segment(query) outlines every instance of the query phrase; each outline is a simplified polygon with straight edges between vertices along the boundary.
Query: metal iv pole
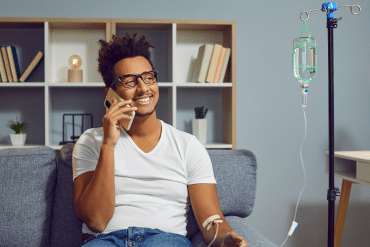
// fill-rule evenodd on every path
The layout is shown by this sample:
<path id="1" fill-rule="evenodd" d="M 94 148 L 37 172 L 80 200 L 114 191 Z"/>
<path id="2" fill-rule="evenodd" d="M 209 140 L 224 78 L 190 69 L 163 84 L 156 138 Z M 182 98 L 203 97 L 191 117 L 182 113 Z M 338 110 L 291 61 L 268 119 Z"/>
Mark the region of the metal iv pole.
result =
<path id="1" fill-rule="evenodd" d="M 339 19 L 334 18 L 334 13 L 338 8 L 337 4 L 334 2 L 327 2 L 322 4 L 322 8 L 318 9 L 301 12 L 300 17 L 303 22 L 302 15 L 305 12 L 308 21 L 309 17 L 308 12 L 320 10 L 327 14 L 328 43 L 328 88 L 329 110 L 329 188 L 327 192 L 328 208 L 328 247 L 334 247 L 334 237 L 335 215 L 335 204 L 336 196 L 340 195 L 339 189 L 334 187 L 334 39 L 333 32 L 334 28 L 337 28 L 337 22 L 343 18 L 337 18 Z M 352 14 L 356 15 L 360 13 L 361 9 L 360 5 L 344 5 L 339 7 L 350 7 Z M 359 11 L 360 12 L 354 13 L 352 7 L 358 7 Z"/>

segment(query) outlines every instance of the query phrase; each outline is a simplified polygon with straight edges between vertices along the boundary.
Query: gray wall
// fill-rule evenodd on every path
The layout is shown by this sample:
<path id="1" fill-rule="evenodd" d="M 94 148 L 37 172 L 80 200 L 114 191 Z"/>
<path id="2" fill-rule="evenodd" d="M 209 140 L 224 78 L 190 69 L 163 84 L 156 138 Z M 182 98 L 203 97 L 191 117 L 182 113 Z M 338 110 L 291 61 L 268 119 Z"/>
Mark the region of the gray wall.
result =
<path id="1" fill-rule="evenodd" d="M 247 220 L 278 246 L 283 242 L 292 222 L 294 210 L 303 182 L 303 173 L 299 154 L 304 132 L 304 123 L 301 102 L 301 90 L 291 71 L 292 41 L 300 34 L 302 22 L 299 18 L 300 11 L 320 8 L 323 1 L 281 0 L 250 1 L 234 0 L 189 0 L 185 1 L 163 0 L 151 1 L 147 0 L 127 1 L 107 0 L 103 1 L 89 0 L 77 1 L 63 0 L 15 1 L 1 0 L 0 16 L 17 17 L 80 17 L 103 18 L 145 18 L 214 19 L 237 20 L 237 149 L 251 149 L 256 155 L 258 160 L 258 175 L 257 196 L 254 212 Z M 343 17 L 335 31 L 335 138 L 336 150 L 369 150 L 370 96 L 369 67 L 369 18 L 370 2 L 366 0 L 343 1 L 337 5 L 358 4 L 363 8 L 361 14 L 357 16 L 351 14 L 349 8 L 341 8 L 335 13 L 335 17 Z M 307 174 L 307 182 L 298 211 L 297 220 L 300 226 L 284 246 L 326 246 L 327 222 L 327 205 L 326 194 L 328 178 L 324 173 L 325 162 L 324 153 L 328 149 L 327 84 L 327 40 L 326 17 L 324 13 L 316 12 L 310 14 L 308 25 L 312 35 L 317 40 L 318 58 L 318 74 L 310 84 L 307 110 L 308 131 L 303 151 L 303 156 Z M 370 219 L 370 188 L 354 184 L 352 192 L 342 246 L 368 246 L 370 239 L 368 223 Z M 336 186 L 341 187 L 341 180 L 336 178 Z"/>

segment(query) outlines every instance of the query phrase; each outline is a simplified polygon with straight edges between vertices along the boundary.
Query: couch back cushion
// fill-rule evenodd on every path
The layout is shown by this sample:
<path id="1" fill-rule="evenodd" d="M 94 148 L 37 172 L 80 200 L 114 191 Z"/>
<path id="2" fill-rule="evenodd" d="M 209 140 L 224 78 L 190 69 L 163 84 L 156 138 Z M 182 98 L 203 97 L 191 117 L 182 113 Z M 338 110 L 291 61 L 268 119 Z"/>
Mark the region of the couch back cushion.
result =
<path id="1" fill-rule="evenodd" d="M 219 150 L 209 149 L 208 152 L 211 159 L 215 177 L 217 184 L 216 183 L 217 192 L 221 208 L 224 216 L 233 216 L 246 217 L 250 215 L 253 209 L 256 189 L 256 172 L 257 166 L 255 154 L 248 150 Z M 192 209 L 188 213 L 187 236 L 190 240 L 199 230 Z"/>
<path id="2" fill-rule="evenodd" d="M 82 242 L 82 224 L 78 219 L 75 213 L 74 206 L 73 174 L 72 167 L 72 155 L 74 144 L 66 144 L 61 150 L 60 156 L 57 159 L 57 180 L 55 190 L 55 194 L 54 205 L 51 229 L 51 246 L 56 247 L 63 247 L 67 246 L 69 247 L 80 246 Z"/>
<path id="3" fill-rule="evenodd" d="M 55 150 L 48 147 L 39 147 L 35 148 L 12 148 L 0 150 L 0 191 L 1 195 L 0 206 L 0 246 L 49 246 L 49 240 L 50 226 L 54 193 L 54 188 L 56 176 L 56 164 L 55 160 L 56 156 Z"/>
<path id="4" fill-rule="evenodd" d="M 245 217 L 249 216 L 252 212 L 254 204 L 256 188 L 256 172 L 257 166 L 255 154 L 248 150 L 208 150 L 212 163 L 217 184 L 216 186 L 219 200 L 222 211 L 225 216 L 232 215 L 234 216 Z"/>

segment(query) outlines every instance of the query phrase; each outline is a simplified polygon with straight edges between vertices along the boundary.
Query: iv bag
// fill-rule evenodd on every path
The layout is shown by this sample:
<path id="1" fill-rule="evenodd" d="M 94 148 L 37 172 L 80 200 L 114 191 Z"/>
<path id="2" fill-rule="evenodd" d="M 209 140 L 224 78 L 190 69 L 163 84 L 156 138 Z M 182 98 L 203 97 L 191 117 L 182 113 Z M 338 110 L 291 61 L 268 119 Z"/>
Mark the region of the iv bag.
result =
<path id="1" fill-rule="evenodd" d="M 293 74 L 297 81 L 301 83 L 301 87 L 308 87 L 309 82 L 315 77 L 317 69 L 316 45 L 316 40 L 312 37 L 299 37 L 293 40 Z"/>

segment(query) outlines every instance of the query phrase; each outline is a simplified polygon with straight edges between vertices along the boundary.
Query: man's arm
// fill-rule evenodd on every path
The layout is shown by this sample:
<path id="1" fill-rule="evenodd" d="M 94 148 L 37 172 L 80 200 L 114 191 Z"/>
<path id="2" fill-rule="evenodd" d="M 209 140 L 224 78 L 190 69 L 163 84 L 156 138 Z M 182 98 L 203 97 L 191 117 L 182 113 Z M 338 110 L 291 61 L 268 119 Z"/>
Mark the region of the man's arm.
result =
<path id="1" fill-rule="evenodd" d="M 87 225 L 89 229 L 95 232 L 102 232 L 112 217 L 115 209 L 115 194 L 114 171 L 114 146 L 111 146 L 103 144 L 101 148 L 98 162 L 95 171 L 85 173 L 77 177 L 74 181 L 74 204 L 77 217 Z"/>
<path id="2" fill-rule="evenodd" d="M 219 215 L 223 223 L 218 223 L 218 228 L 217 237 L 212 246 L 242 246 L 247 247 L 247 244 L 237 233 L 233 232 L 230 226 L 225 219 L 222 212 L 220 207 L 215 184 L 194 184 L 192 185 L 188 185 L 189 196 L 193 211 L 199 227 L 200 228 L 207 243 L 207 244 L 211 243 L 216 233 L 217 226 L 215 223 L 207 232 L 207 228 L 203 228 L 203 222 L 207 220 L 211 216 L 215 215 Z"/>

